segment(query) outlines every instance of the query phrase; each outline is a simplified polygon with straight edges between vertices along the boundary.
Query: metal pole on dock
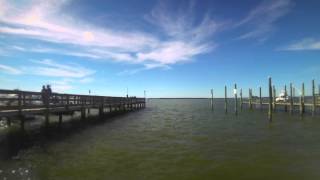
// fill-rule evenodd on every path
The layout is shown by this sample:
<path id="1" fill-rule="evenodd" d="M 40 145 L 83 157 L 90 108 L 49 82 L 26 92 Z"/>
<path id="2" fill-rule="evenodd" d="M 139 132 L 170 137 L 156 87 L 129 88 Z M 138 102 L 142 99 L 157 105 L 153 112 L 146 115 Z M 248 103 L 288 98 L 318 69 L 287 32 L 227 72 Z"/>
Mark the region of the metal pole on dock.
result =
<path id="1" fill-rule="evenodd" d="M 235 113 L 237 116 L 238 112 L 238 108 L 237 95 L 237 84 L 234 85 L 234 89 L 235 103 Z"/>
<path id="2" fill-rule="evenodd" d="M 240 109 L 242 112 L 243 104 L 242 91 L 242 89 L 240 89 Z"/>
<path id="3" fill-rule="evenodd" d="M 225 86 L 225 113 L 229 112 L 228 111 L 227 108 L 228 104 L 227 97 L 227 86 Z"/>
<path id="4" fill-rule="evenodd" d="M 268 115 L 269 121 L 272 121 L 272 114 L 273 112 L 272 107 L 273 109 L 272 105 L 273 99 L 272 93 L 273 95 L 272 90 L 272 80 L 270 76 L 269 78 L 269 108 Z"/>
<path id="5" fill-rule="evenodd" d="M 312 80 L 312 94 L 313 98 L 312 113 L 313 117 L 315 114 L 316 104 L 315 89 L 315 82 L 316 81 Z"/>
<path id="6" fill-rule="evenodd" d="M 293 97 L 294 99 L 293 94 L 293 90 L 292 83 L 290 83 L 290 114 L 293 114 L 293 108 L 294 110 L 293 101 Z"/>

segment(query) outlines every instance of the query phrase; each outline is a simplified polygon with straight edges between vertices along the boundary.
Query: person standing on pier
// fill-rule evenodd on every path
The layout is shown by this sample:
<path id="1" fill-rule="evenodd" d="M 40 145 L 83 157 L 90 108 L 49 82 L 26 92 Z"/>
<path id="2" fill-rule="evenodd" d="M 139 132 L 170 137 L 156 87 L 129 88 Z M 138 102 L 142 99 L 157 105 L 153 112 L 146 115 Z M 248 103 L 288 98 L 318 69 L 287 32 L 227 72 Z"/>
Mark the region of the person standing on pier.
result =
<path id="1" fill-rule="evenodd" d="M 41 96 L 43 104 L 47 104 L 46 101 L 47 98 L 45 97 L 47 97 L 46 94 L 47 91 L 45 85 L 43 85 L 42 88 L 41 92 Z"/>
<path id="2" fill-rule="evenodd" d="M 50 103 L 51 96 L 52 94 L 52 90 L 50 85 L 47 85 L 47 87 L 46 91 L 48 103 Z"/>

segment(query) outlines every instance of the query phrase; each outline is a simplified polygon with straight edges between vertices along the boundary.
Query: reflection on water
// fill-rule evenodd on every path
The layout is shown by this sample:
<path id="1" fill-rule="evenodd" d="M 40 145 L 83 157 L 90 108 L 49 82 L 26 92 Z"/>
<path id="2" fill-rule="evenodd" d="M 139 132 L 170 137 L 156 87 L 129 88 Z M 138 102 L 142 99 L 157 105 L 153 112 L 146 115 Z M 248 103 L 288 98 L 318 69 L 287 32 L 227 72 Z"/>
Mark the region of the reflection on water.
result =
<path id="1" fill-rule="evenodd" d="M 320 133 L 319 129 L 320 125 L 319 117 L 292 115 L 282 112 L 275 113 L 273 123 L 269 123 L 267 117 L 267 111 L 253 111 L 245 110 L 236 116 L 231 112 L 234 108 L 230 107 L 229 114 L 225 114 L 223 108 L 223 101 L 215 100 L 215 108 L 212 112 L 208 100 L 150 100 L 146 109 L 110 119 L 113 121 L 108 121 L 75 129 L 65 135 L 56 132 L 48 137 L 44 137 L 40 134 L 26 140 L 32 142 L 28 148 L 21 148 L 18 154 L 0 162 L 0 178 L 29 179 L 273 179 L 320 179 L 318 168 L 320 164 Z M 0 146 L 0 150 L 5 148 Z"/>

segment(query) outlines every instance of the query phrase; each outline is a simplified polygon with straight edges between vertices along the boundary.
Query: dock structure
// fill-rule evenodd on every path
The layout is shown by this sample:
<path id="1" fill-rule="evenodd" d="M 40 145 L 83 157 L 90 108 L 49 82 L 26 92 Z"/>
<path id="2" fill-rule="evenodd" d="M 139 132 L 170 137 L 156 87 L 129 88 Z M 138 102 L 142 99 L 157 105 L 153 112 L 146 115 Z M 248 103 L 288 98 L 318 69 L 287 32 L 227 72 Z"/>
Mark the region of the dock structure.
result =
<path id="1" fill-rule="evenodd" d="M 35 92 L 16 90 L 0 90 L 0 119 L 6 119 L 9 127 L 12 119 L 19 120 L 21 129 L 24 130 L 26 117 L 38 115 L 43 116 L 45 120 L 45 127 L 49 126 L 51 115 L 57 115 L 59 119 L 59 125 L 62 123 L 63 115 L 72 114 L 79 111 L 81 115 L 81 119 L 85 119 L 91 113 L 90 109 L 98 109 L 98 116 L 102 116 L 108 112 L 126 112 L 145 108 L 146 104 L 145 98 L 127 97 L 96 96 L 94 95 L 86 95 L 68 94 L 52 93 L 48 96 L 44 96 L 41 92 Z"/>
<path id="2" fill-rule="evenodd" d="M 265 92 L 266 96 L 262 98 L 262 89 L 260 85 L 259 92 L 258 96 L 254 96 L 251 87 L 248 91 L 248 96 L 245 98 L 242 93 L 242 88 L 240 88 L 240 110 L 242 110 L 245 105 L 248 109 L 252 110 L 255 108 L 259 108 L 261 111 L 264 107 L 268 109 L 268 119 L 272 122 L 272 118 L 275 111 L 282 110 L 285 112 L 290 112 L 291 115 L 294 111 L 298 111 L 300 115 L 304 115 L 306 113 L 306 109 L 310 110 L 312 115 L 316 114 L 318 108 L 320 113 L 320 84 L 318 87 L 318 93 L 316 93 L 316 89 L 315 80 L 312 80 L 310 84 L 311 86 L 311 94 L 308 96 L 306 96 L 305 91 L 305 83 L 301 83 L 301 89 L 294 87 L 292 83 L 288 86 L 284 84 L 283 95 L 284 97 L 281 99 L 277 99 L 276 88 L 272 82 L 272 78 L 270 76 L 268 79 L 268 88 Z M 236 83 L 234 87 L 235 99 L 235 108 L 236 114 L 238 113 L 237 108 L 239 102 L 237 99 L 237 88 Z M 224 96 L 225 104 L 225 112 L 228 113 L 227 92 L 227 86 L 224 87 L 225 93 L 225 98 Z M 298 98 L 294 96 L 297 89 L 300 95 Z M 282 91 L 278 91 L 279 93 Z"/>

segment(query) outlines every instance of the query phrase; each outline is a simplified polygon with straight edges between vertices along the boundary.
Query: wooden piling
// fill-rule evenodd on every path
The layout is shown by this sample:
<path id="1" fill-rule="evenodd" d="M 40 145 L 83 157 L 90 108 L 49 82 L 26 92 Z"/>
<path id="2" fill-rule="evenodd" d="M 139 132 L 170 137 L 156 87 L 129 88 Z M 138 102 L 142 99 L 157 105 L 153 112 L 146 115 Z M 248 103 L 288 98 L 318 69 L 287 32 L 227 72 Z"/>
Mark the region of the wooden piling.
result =
<path id="1" fill-rule="evenodd" d="M 213 89 L 211 89 L 211 107 L 213 111 Z"/>
<path id="2" fill-rule="evenodd" d="M 312 114 L 314 117 L 315 114 L 316 104 L 315 89 L 315 82 L 316 81 L 312 80 L 312 95 L 313 99 L 312 110 Z"/>
<path id="3" fill-rule="evenodd" d="M 101 101 L 99 107 L 99 116 L 102 117 L 104 113 L 103 111 L 104 109 L 104 98 L 103 98 L 99 101 Z"/>
<path id="4" fill-rule="evenodd" d="M 86 111 L 84 105 L 86 102 L 84 97 L 82 97 L 80 101 L 81 105 L 81 111 L 80 109 L 81 113 L 81 118 L 83 121 L 86 117 Z"/>
<path id="5" fill-rule="evenodd" d="M 10 127 L 11 125 L 11 117 L 7 117 L 7 126 Z"/>
<path id="6" fill-rule="evenodd" d="M 49 122 L 50 118 L 49 120 L 50 110 L 50 95 L 48 95 L 44 98 L 46 99 L 45 102 L 45 109 L 46 107 L 45 112 L 44 116 L 45 114 L 45 128 L 48 128 L 49 126 Z"/>
<path id="7" fill-rule="evenodd" d="M 272 105 L 273 105 L 272 110 L 275 111 L 276 109 L 276 89 L 274 85 L 272 87 L 272 94 L 273 92 L 272 98 L 272 102 L 273 100 Z"/>
<path id="8" fill-rule="evenodd" d="M 66 95 L 66 99 L 67 97 L 66 102 L 66 109 L 68 112 L 69 109 L 70 99 L 69 95 Z"/>
<path id="9" fill-rule="evenodd" d="M 23 115 L 22 114 L 22 92 L 19 91 L 18 94 L 18 116 L 20 119 L 20 127 L 23 132 L 25 128 L 25 119 Z"/>
<path id="10" fill-rule="evenodd" d="M 285 104 L 284 109 L 286 113 L 288 111 L 287 100 L 286 101 L 287 95 L 287 87 L 285 84 L 285 102 L 284 102 Z"/>
<path id="11" fill-rule="evenodd" d="M 290 83 L 290 114 L 293 114 L 294 107 L 293 100 L 294 96 L 293 98 L 293 90 L 292 83 Z"/>
<path id="12" fill-rule="evenodd" d="M 235 103 L 235 113 L 237 116 L 238 112 L 238 107 L 237 94 L 237 84 L 234 85 L 234 89 Z"/>
<path id="13" fill-rule="evenodd" d="M 273 95 L 272 90 L 272 80 L 270 76 L 269 79 L 269 108 L 268 115 L 269 121 L 272 121 L 272 115 L 273 111 L 272 107 L 273 109 L 272 104 L 273 100 L 273 96 L 272 93 Z"/>
<path id="14" fill-rule="evenodd" d="M 229 112 L 228 111 L 227 109 L 228 107 L 227 94 L 227 86 L 225 86 L 225 99 L 224 97 L 225 101 L 225 113 Z"/>
<path id="15" fill-rule="evenodd" d="M 304 113 L 304 83 L 302 83 L 302 86 L 300 100 L 300 115 L 303 115 Z"/>
<path id="16" fill-rule="evenodd" d="M 59 123 L 58 121 L 59 127 L 60 127 L 62 123 L 63 114 L 61 113 L 59 113 Z"/>
<path id="17" fill-rule="evenodd" d="M 305 112 L 305 86 L 303 82 L 302 84 L 302 110 L 304 114 Z"/>
<path id="18" fill-rule="evenodd" d="M 259 87 L 259 98 L 260 110 L 262 110 L 262 89 L 263 88 Z"/>
<path id="19" fill-rule="evenodd" d="M 240 109 L 242 112 L 243 104 L 242 91 L 242 89 L 240 89 Z"/>
<path id="20" fill-rule="evenodd" d="M 252 89 L 249 88 L 249 108 L 251 111 L 253 107 L 252 102 Z"/>

